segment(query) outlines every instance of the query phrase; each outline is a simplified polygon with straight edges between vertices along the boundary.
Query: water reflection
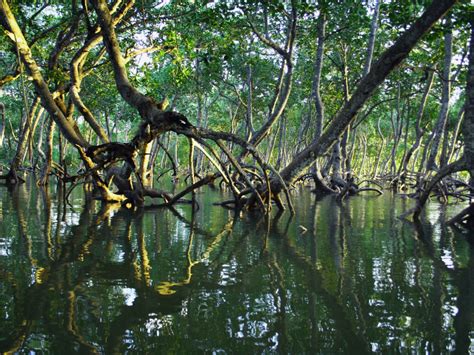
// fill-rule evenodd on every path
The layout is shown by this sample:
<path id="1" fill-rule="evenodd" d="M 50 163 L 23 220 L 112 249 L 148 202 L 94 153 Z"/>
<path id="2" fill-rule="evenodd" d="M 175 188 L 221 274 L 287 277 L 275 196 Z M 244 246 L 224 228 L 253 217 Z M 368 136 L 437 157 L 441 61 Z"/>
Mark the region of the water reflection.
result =
<path id="1" fill-rule="evenodd" d="M 428 206 L 424 224 L 412 224 L 396 219 L 410 204 L 392 196 L 353 198 L 340 202 L 329 197 L 317 202 L 305 190 L 300 193 L 295 216 L 276 214 L 267 218 L 251 213 L 236 215 L 211 203 L 222 198 L 217 191 L 197 194 L 200 210 L 192 210 L 190 206 L 180 206 L 175 210 L 155 209 L 132 211 L 103 206 L 75 191 L 66 204 L 64 187 L 58 186 L 48 190 L 22 185 L 10 190 L 0 187 L 0 351 L 110 352 L 166 350 L 172 352 L 349 352 L 353 353 L 422 351 L 434 353 L 455 350 L 463 354 L 473 350 L 474 282 L 473 247 L 466 238 L 443 223 L 456 210 L 435 204 Z"/>

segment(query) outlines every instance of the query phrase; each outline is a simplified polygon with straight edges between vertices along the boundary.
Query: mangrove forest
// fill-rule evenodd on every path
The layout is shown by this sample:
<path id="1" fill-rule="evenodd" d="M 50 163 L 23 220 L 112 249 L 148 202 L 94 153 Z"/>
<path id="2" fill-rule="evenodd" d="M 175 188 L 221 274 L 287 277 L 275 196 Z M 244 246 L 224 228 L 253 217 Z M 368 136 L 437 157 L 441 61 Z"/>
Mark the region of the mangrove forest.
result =
<path id="1" fill-rule="evenodd" d="M 10 353 L 408 353 L 474 353 L 474 3 L 465 0 L 0 0 L 0 352 Z"/>

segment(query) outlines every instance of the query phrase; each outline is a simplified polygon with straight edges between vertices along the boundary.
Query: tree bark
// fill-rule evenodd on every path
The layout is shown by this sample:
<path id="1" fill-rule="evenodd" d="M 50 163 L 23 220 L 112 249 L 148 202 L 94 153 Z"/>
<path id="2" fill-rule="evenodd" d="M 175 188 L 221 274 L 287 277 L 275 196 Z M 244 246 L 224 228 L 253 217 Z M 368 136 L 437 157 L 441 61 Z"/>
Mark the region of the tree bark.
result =
<path id="1" fill-rule="evenodd" d="M 419 148 L 424 131 L 421 127 L 421 120 L 422 120 L 428 97 L 432 87 L 434 76 L 434 70 L 429 70 L 426 84 L 416 118 L 415 133 L 416 135 L 414 144 L 410 148 L 407 152 L 403 160 L 402 167 L 401 179 L 403 184 L 405 180 L 408 170 L 408 165 L 414 152 Z"/>
<path id="2" fill-rule="evenodd" d="M 163 111 L 158 103 L 152 98 L 139 92 L 129 81 L 124 59 L 120 51 L 120 46 L 116 36 L 113 20 L 105 0 L 93 0 L 92 3 L 96 11 L 102 31 L 104 43 L 106 47 L 113 68 L 114 76 L 117 88 L 120 94 L 129 105 L 136 108 L 143 120 L 142 124 L 139 131 L 135 136 L 130 144 L 130 148 L 136 151 L 162 133 L 171 130 L 179 130 L 188 129 L 190 125 L 186 118 L 182 115 L 171 111 Z M 127 6 L 131 7 L 134 1 L 128 1 Z"/>
<path id="3" fill-rule="evenodd" d="M 458 160 L 441 168 L 428 184 L 426 188 L 420 196 L 414 209 L 411 210 L 404 214 L 413 213 L 414 220 L 418 219 L 422 209 L 429 197 L 432 190 L 441 179 L 448 175 L 458 171 L 466 170 L 470 173 L 471 179 L 470 185 L 473 186 L 474 174 L 474 19 L 470 18 L 471 30 L 469 56 L 467 77 L 466 90 L 465 115 L 462 127 L 462 132 L 464 140 L 464 155 Z M 468 217 L 473 220 L 474 216 Z M 474 192 L 471 189 L 471 194 Z"/>
<path id="4" fill-rule="evenodd" d="M 374 7 L 374 12 L 372 17 L 371 26 L 367 50 L 366 60 L 363 71 L 363 76 L 365 76 L 369 73 L 371 66 L 373 58 L 373 54 L 374 50 L 376 35 L 378 27 L 378 21 L 380 5 L 380 0 L 376 0 Z"/>
<path id="5" fill-rule="evenodd" d="M 474 187 L 474 19 L 471 18 L 471 31 L 470 44 L 468 68 L 466 91 L 466 98 L 464 118 L 463 123 L 461 128 L 464 142 L 464 158 L 469 168 L 470 177 L 471 177 L 470 185 Z M 474 194 L 473 190 L 470 194 Z"/>
<path id="6" fill-rule="evenodd" d="M 258 38 L 265 44 L 272 48 L 282 56 L 282 64 L 280 72 L 280 76 L 276 88 L 275 95 L 272 102 L 267 120 L 264 124 L 253 136 L 249 142 L 255 147 L 258 146 L 269 133 L 275 121 L 279 120 L 285 109 L 291 92 L 293 72 L 292 56 L 296 37 L 297 17 L 297 9 L 296 2 L 292 0 L 291 13 L 288 29 L 285 48 L 280 47 L 267 38 L 262 36 L 255 28 L 251 23 L 251 25 Z M 246 153 L 241 156 L 241 158 L 246 157 Z"/>
<path id="7" fill-rule="evenodd" d="M 16 45 L 20 56 L 30 74 L 37 93 L 41 97 L 42 104 L 54 120 L 55 120 L 64 136 L 72 143 L 81 147 L 86 147 L 89 145 L 81 134 L 75 121 L 70 117 L 66 117 L 63 111 L 57 105 L 45 81 L 37 64 L 33 58 L 27 42 L 11 11 L 7 1 L 5 0 L 0 0 L 0 23 L 6 31 L 8 36 Z"/>
<path id="8" fill-rule="evenodd" d="M 396 66 L 407 57 L 418 41 L 433 25 L 437 21 L 456 3 L 456 0 L 435 0 L 426 10 L 420 18 L 403 34 L 399 37 L 391 47 L 384 51 L 380 58 L 373 66 L 369 73 L 363 78 L 350 99 L 342 108 L 322 135 L 317 141 L 313 141 L 308 147 L 294 157 L 293 161 L 281 171 L 282 178 L 288 183 L 293 182 L 303 170 L 316 160 L 320 155 L 325 153 L 344 131 L 362 107 L 368 98 L 370 98 L 374 91 L 385 79 Z M 272 191 L 281 187 L 275 179 Z"/>
<path id="9" fill-rule="evenodd" d="M 254 132 L 253 121 L 253 86 L 252 69 L 252 65 L 248 63 L 247 68 L 247 103 L 246 120 L 246 140 L 249 141 L 252 137 Z"/>
<path id="10" fill-rule="evenodd" d="M 446 22 L 446 32 L 444 38 L 444 63 L 442 76 L 440 78 L 442 82 L 442 89 L 441 106 L 439 116 L 433 132 L 433 138 L 430 153 L 427 162 L 426 171 L 437 170 L 436 158 L 438 154 L 439 147 L 445 131 L 448 114 L 450 97 L 451 83 L 451 75 L 452 49 L 452 32 L 451 23 L 448 18 Z"/>
<path id="11" fill-rule="evenodd" d="M 457 123 L 454 131 L 450 146 L 449 153 L 447 154 L 446 161 L 447 165 L 451 161 L 454 155 L 455 150 L 458 148 L 458 140 L 464 118 L 464 115 L 465 107 L 464 107 L 459 111 L 458 116 Z"/>
<path id="12" fill-rule="evenodd" d="M 38 185 L 43 186 L 49 184 L 49 176 L 51 172 L 52 163 L 53 159 L 53 142 L 55 127 L 56 125 L 54 120 L 49 116 L 49 122 L 47 130 L 46 149 L 46 154 L 45 152 L 46 158 L 42 168 L 40 180 L 38 181 Z"/>
<path id="13" fill-rule="evenodd" d="M 0 126 L 0 148 L 4 147 L 3 146 L 4 139 L 5 135 L 6 122 L 5 115 L 5 105 L 2 103 L 0 103 L 0 113 L 1 117 Z"/>
<path id="14" fill-rule="evenodd" d="M 37 97 L 29 109 L 25 114 L 25 119 L 19 138 L 15 155 L 12 161 L 11 161 L 8 175 L 12 176 L 8 182 L 9 184 L 15 184 L 19 182 L 17 178 L 17 172 L 26 154 L 27 149 L 28 145 L 28 138 L 30 138 L 30 134 L 31 124 L 32 119 L 36 114 L 40 101 L 39 97 Z"/>
<path id="15" fill-rule="evenodd" d="M 321 13 L 319 18 L 317 32 L 318 30 L 317 47 L 316 58 L 315 65 L 313 83 L 313 96 L 315 107 L 316 112 L 315 123 L 315 128 L 314 139 L 317 139 L 321 136 L 324 118 L 324 107 L 320 92 L 320 87 L 321 75 L 323 64 L 324 49 L 325 29 L 327 20 L 325 14 Z"/>

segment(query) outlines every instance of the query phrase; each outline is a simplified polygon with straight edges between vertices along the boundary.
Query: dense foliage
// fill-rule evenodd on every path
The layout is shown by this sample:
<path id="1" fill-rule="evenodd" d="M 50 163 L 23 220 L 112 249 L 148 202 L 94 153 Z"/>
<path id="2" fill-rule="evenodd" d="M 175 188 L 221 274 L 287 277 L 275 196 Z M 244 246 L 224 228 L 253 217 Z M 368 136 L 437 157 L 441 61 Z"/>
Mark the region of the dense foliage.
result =
<path id="1" fill-rule="evenodd" d="M 440 1 L 319 1 L 241 1 L 116 1 L 108 4 L 131 86 L 155 102 L 168 101 L 170 109 L 187 117 L 192 126 L 231 133 L 255 146 L 263 160 L 281 170 L 288 166 L 296 155 L 317 140 L 323 129 L 334 122 L 380 57 L 406 32 L 413 28 L 426 9 L 435 8 Z M 403 62 L 390 72 L 380 86 L 368 94 L 361 112 L 357 112 L 334 144 L 329 140 L 333 148 L 317 152 L 316 169 L 331 190 L 344 189 L 344 182 L 365 177 L 382 179 L 391 186 L 407 188 L 407 179 L 419 180 L 428 173 L 435 172 L 462 156 L 464 138 L 460 130 L 464 108 L 470 28 L 469 21 L 473 8 L 469 1 L 460 1 L 438 22 L 419 41 Z M 51 93 L 63 101 L 65 116 L 72 118 L 88 145 L 136 140 L 145 115 L 123 99 L 124 94 L 117 79 L 117 65 L 110 46 L 106 48 L 100 39 L 87 50 L 87 56 L 79 65 L 79 81 L 73 77 L 74 61 L 84 44 L 100 33 L 100 24 L 105 24 L 104 15 L 97 10 L 104 1 L 12 1 L 8 3 Z M 28 153 L 21 151 L 21 166 L 36 168 L 43 164 L 49 134 L 53 141 L 53 166 L 75 172 L 84 164 L 67 140 L 48 130 L 48 110 L 31 110 L 36 97 L 35 80 L 30 80 L 30 68 L 23 62 L 8 30 L 0 36 L 0 53 L 1 101 L 5 107 L 4 128 L 6 132 L 0 159 L 5 168 L 18 153 L 21 139 L 28 139 Z M 187 173 L 190 144 L 173 129 L 166 129 L 152 149 L 140 148 L 152 157 L 149 167 L 159 175 L 175 166 Z M 215 169 L 200 153 L 194 155 L 196 174 Z M 314 172 L 312 165 L 306 163 L 294 172 L 282 178 L 291 184 L 306 171 Z M 228 148 L 243 160 L 247 154 L 237 144 L 230 144 Z M 29 138 L 24 138 L 25 126 L 30 126 Z M 70 88 L 77 86 L 76 98 Z M 209 149 L 218 147 L 211 141 Z"/>

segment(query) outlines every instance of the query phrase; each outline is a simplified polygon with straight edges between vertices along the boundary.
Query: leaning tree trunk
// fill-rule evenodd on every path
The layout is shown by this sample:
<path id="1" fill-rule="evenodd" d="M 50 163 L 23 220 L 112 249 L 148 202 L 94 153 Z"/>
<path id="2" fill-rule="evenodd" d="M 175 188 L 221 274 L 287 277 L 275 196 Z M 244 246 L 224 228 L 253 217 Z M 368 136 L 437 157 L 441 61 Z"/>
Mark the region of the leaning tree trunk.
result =
<path id="1" fill-rule="evenodd" d="M 52 169 L 53 155 L 53 145 L 54 133 L 56 125 L 54 120 L 49 117 L 49 122 L 47 130 L 46 149 L 45 156 L 45 160 L 41 171 L 41 175 L 37 185 L 43 186 L 48 185 L 49 181 L 49 177 Z"/>
<path id="2" fill-rule="evenodd" d="M 45 81 L 37 64 L 33 58 L 31 51 L 25 38 L 6 0 L 0 0 L 0 23 L 4 28 L 8 36 L 16 45 L 20 56 L 30 74 L 37 93 L 41 97 L 42 105 L 56 122 L 60 128 L 62 133 L 71 143 L 80 147 L 87 147 L 88 145 L 86 141 L 81 134 L 75 121 L 70 117 L 66 117 L 63 111 L 57 105 Z"/>
<path id="3" fill-rule="evenodd" d="M 15 155 L 13 159 L 10 164 L 9 171 L 6 177 L 6 182 L 9 184 L 16 184 L 24 181 L 18 175 L 18 170 L 26 154 L 29 143 L 28 139 L 32 137 L 30 137 L 31 124 L 32 120 L 35 115 L 40 103 L 40 99 L 37 97 L 34 101 L 30 108 L 28 112 L 25 112 L 25 118 L 23 126 L 19 138 Z"/>
<path id="4" fill-rule="evenodd" d="M 444 64 L 442 76 L 440 77 L 442 82 L 442 92 L 440 113 L 433 132 L 433 138 L 431 148 L 426 167 L 426 171 L 437 170 L 436 158 L 438 154 L 439 147 L 446 128 L 446 124 L 448 115 L 450 96 L 450 89 L 451 87 L 450 76 L 452 57 L 452 31 L 449 19 L 446 22 L 446 32 L 444 38 Z"/>
<path id="5" fill-rule="evenodd" d="M 373 58 L 373 54 L 374 50 L 376 35 L 378 27 L 378 21 L 380 5 L 380 0 L 375 0 L 374 11 L 372 18 L 368 45 L 367 48 L 367 54 L 363 72 L 363 76 L 365 76 L 369 73 L 371 66 Z"/>
<path id="6" fill-rule="evenodd" d="M 267 120 L 263 125 L 252 137 L 249 142 L 254 147 L 258 146 L 269 134 L 274 124 L 281 116 L 286 108 L 292 87 L 293 69 L 292 59 L 296 37 L 297 19 L 297 5 L 295 0 L 291 0 L 291 16 L 289 16 L 289 22 L 286 39 L 286 43 L 283 49 L 277 44 L 271 41 L 268 36 L 264 36 L 256 30 L 255 26 L 251 22 L 250 24 L 255 34 L 263 43 L 276 51 L 282 58 L 282 63 L 279 76 L 270 108 Z M 242 159 L 247 156 L 248 151 L 244 151 L 240 158 Z"/>
<path id="7" fill-rule="evenodd" d="M 320 17 L 318 23 L 318 29 L 317 48 L 313 82 L 313 98 L 315 106 L 316 113 L 315 120 L 315 128 L 314 139 L 317 139 L 321 136 L 324 118 L 324 107 L 320 92 L 321 72 L 322 72 L 324 52 L 325 32 L 326 22 L 327 24 L 326 15 L 321 12 Z"/>
<path id="8" fill-rule="evenodd" d="M 464 158 L 469 168 L 470 177 L 471 195 L 472 197 L 474 194 L 474 171 L 474 19 L 471 18 L 471 30 L 470 47 L 468 69 L 466 92 L 466 101 L 464 111 L 464 118 L 462 126 L 462 132 L 464 143 Z"/>
<path id="9" fill-rule="evenodd" d="M 98 188 L 102 195 L 102 199 L 106 201 L 124 201 L 124 196 L 112 193 L 95 168 L 96 165 L 86 151 L 89 146 L 88 142 L 85 140 L 72 116 L 72 110 L 65 107 L 64 102 L 59 99 L 56 101 L 47 84 L 43 77 L 40 69 L 33 57 L 29 46 L 6 0 L 0 0 L 0 23 L 3 27 L 8 37 L 15 43 L 19 56 L 25 65 L 30 75 L 37 94 L 41 99 L 42 105 L 48 112 L 51 117 L 57 124 L 63 136 L 76 148 L 87 168 L 93 177 Z"/>
<path id="10" fill-rule="evenodd" d="M 3 145 L 5 134 L 6 121 L 5 116 L 5 107 L 3 103 L 0 103 L 0 113 L 1 117 L 0 126 L 0 148 L 4 147 L 3 146 Z"/>
<path id="11" fill-rule="evenodd" d="M 253 120 L 253 86 L 252 65 L 248 63 L 247 68 L 247 97 L 246 106 L 247 104 L 246 111 L 246 124 L 245 135 L 247 142 L 251 139 L 254 133 Z"/>
<path id="12" fill-rule="evenodd" d="M 412 156 L 418 149 L 420 145 L 422 137 L 423 137 L 424 131 L 421 127 L 421 123 L 429 94 L 431 90 L 432 85 L 434 76 L 434 70 L 429 70 L 428 76 L 426 84 L 421 101 L 418 111 L 416 120 L 415 129 L 416 134 L 415 141 L 406 154 L 403 160 L 402 165 L 402 172 L 400 177 L 402 186 L 403 184 L 404 186 L 408 172 L 408 165 L 410 161 Z"/>
<path id="13" fill-rule="evenodd" d="M 30 162 L 31 166 L 34 166 L 34 136 L 35 138 L 37 128 L 43 116 L 44 112 L 45 111 L 43 107 L 40 107 L 35 119 L 32 124 L 32 126 L 29 132 L 27 140 L 28 140 L 28 158 Z M 24 157 L 23 160 L 24 162 Z"/>
<path id="14" fill-rule="evenodd" d="M 464 115 L 465 107 L 464 107 L 459 111 L 456 125 L 450 145 L 449 153 L 447 154 L 446 161 L 447 164 L 451 161 L 454 155 L 455 150 L 458 148 L 458 144 L 457 144 L 459 136 L 460 130 L 461 132 L 461 127 L 464 119 Z"/>
<path id="15" fill-rule="evenodd" d="M 353 120 L 365 103 L 372 95 L 374 91 L 385 79 L 390 74 L 394 68 L 404 60 L 415 46 L 420 38 L 456 3 L 456 0 L 439 0 L 433 2 L 426 10 L 421 17 L 382 54 L 379 60 L 375 63 L 370 71 L 360 82 L 349 101 L 342 108 L 332 121 L 320 138 L 316 142 L 315 140 L 305 149 L 294 157 L 294 159 L 281 171 L 280 176 L 288 183 L 293 182 L 303 170 L 313 163 L 320 155 L 325 153 L 344 131 Z M 277 179 L 273 179 L 272 184 L 272 191 L 281 191 L 282 186 Z"/>
<path id="16" fill-rule="evenodd" d="M 467 170 L 470 174 L 471 180 L 470 185 L 473 186 L 474 170 L 474 19 L 470 18 L 471 30 L 469 55 L 468 68 L 466 90 L 465 115 L 462 127 L 462 133 L 464 140 L 464 155 L 458 160 L 441 168 L 428 184 L 427 187 L 420 196 L 415 207 L 404 215 L 413 213 L 414 219 L 418 219 L 424 205 L 428 199 L 431 191 L 441 179 L 448 175 L 458 171 Z M 464 225 L 471 229 L 474 228 L 474 202 L 471 200 L 470 208 L 466 209 L 452 219 L 451 222 L 457 222 L 466 221 Z"/>
<path id="17" fill-rule="evenodd" d="M 377 125 L 377 131 L 381 139 L 381 142 L 377 156 L 372 176 L 374 179 L 377 178 L 380 162 L 382 157 L 382 153 L 385 147 L 385 138 L 382 132 L 380 124 L 381 122 L 381 117 L 379 117 Z"/>

